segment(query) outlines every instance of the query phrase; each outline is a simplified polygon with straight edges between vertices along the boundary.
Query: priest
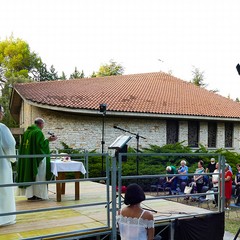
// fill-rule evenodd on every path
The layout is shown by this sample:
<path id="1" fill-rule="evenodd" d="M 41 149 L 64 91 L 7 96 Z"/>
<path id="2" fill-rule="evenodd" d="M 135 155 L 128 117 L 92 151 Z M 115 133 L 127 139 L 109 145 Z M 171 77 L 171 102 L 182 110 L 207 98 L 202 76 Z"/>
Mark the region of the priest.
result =
<path id="1" fill-rule="evenodd" d="M 49 142 L 54 141 L 58 138 L 54 135 L 51 135 L 49 138 L 45 139 L 42 129 L 44 128 L 44 120 L 41 118 L 36 118 L 33 125 L 29 126 L 23 135 L 19 150 L 19 155 L 31 155 L 50 154 L 49 146 Z M 17 172 L 18 172 L 17 177 L 17 182 L 21 183 L 22 182 L 34 182 L 50 180 L 51 178 L 51 172 L 50 157 L 41 157 L 35 156 L 33 157 L 23 158 L 19 158 Z M 36 184 L 32 185 L 23 185 L 19 188 L 26 188 L 25 194 L 28 200 L 41 200 L 48 199 L 48 195 L 47 184 Z"/>
<path id="2" fill-rule="evenodd" d="M 0 155 L 5 157 L 0 159 L 0 184 L 13 184 L 12 165 L 11 163 L 16 161 L 16 158 L 12 158 L 6 157 L 12 155 L 16 155 L 15 148 L 15 144 L 16 144 L 15 140 L 10 131 L 9 128 L 4 125 L 4 124 L 0 123 Z M 6 213 L 11 213 L 16 211 L 16 208 L 14 194 L 14 188 L 12 187 L 0 187 L 0 212 L 1 214 Z M 8 215 L 4 216 L 0 216 L 0 226 L 9 225 L 9 224 L 13 224 L 15 223 L 16 215 Z M 1 121 L 4 115 L 4 110 L 2 106 L 0 104 L 0 121 Z"/>

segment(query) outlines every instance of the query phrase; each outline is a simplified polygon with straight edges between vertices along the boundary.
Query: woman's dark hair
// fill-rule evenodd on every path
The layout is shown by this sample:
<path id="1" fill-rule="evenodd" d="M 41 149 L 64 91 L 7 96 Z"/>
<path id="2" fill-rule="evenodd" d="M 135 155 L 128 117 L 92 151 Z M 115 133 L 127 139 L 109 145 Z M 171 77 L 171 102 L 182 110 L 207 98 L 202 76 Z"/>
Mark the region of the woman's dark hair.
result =
<path id="1" fill-rule="evenodd" d="M 124 203 L 127 205 L 132 205 L 137 204 L 145 200 L 145 194 L 143 190 L 138 184 L 134 183 L 129 185 L 128 186 L 125 195 Z"/>
<path id="2" fill-rule="evenodd" d="M 203 168 L 204 164 L 203 160 L 200 160 L 199 162 Z"/>

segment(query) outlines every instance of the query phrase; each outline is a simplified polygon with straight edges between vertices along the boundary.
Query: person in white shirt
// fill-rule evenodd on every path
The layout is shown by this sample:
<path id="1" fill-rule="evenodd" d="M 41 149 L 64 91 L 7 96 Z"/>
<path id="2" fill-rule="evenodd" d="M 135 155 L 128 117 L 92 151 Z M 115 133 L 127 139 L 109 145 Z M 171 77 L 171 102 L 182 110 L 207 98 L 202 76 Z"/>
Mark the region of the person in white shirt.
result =
<path id="1" fill-rule="evenodd" d="M 216 174 L 214 173 L 219 173 L 219 164 L 217 161 L 216 166 L 216 168 L 213 173 L 215 174 L 213 175 L 212 176 L 212 182 L 214 191 L 217 192 L 218 190 L 219 174 L 214 175 Z M 215 202 L 216 206 L 218 206 L 218 195 L 216 194 L 214 194 Z"/>
<path id="2" fill-rule="evenodd" d="M 145 195 L 142 189 L 139 185 L 134 183 L 135 184 L 130 184 L 127 188 L 125 195 L 124 202 L 127 206 L 122 209 L 117 217 L 117 222 L 120 232 L 121 240 L 153 240 L 154 236 L 154 221 L 152 213 L 141 208 L 141 202 L 145 200 Z"/>

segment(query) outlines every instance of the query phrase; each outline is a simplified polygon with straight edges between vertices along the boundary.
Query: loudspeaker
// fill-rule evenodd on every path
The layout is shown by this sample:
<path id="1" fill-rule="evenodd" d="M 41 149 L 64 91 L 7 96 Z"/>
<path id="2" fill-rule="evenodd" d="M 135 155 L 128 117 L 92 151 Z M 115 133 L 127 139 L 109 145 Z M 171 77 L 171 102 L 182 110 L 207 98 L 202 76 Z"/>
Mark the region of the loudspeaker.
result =
<path id="1" fill-rule="evenodd" d="M 238 63 L 236 67 L 236 68 L 239 75 L 240 75 L 240 65 Z"/>
<path id="2" fill-rule="evenodd" d="M 100 106 L 100 112 L 101 112 L 105 113 L 107 108 L 107 104 L 100 104 L 99 108 Z"/>

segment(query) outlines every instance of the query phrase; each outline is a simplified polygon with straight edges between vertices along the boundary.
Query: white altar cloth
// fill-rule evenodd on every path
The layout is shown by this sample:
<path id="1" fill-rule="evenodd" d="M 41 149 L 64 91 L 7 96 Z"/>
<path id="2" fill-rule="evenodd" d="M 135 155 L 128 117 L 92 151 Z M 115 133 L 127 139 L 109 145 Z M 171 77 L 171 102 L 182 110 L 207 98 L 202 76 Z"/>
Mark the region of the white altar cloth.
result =
<path id="1" fill-rule="evenodd" d="M 58 172 L 81 172 L 83 174 L 87 173 L 86 172 L 85 168 L 82 162 L 73 161 L 65 162 L 58 159 L 54 160 L 51 160 L 51 172 L 56 176 L 58 176 Z"/>

